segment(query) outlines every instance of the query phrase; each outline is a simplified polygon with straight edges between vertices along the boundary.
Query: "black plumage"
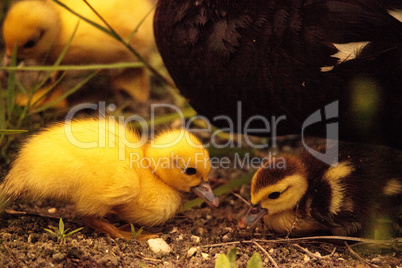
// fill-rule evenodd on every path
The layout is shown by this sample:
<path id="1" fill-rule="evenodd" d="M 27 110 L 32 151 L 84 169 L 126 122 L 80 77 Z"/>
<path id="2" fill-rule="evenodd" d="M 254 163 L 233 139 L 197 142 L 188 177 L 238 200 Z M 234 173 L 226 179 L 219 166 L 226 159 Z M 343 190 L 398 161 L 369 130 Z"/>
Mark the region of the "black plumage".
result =
<path id="1" fill-rule="evenodd" d="M 402 23 L 388 13 L 402 7 L 401 1 L 395 0 L 206 0 L 183 0 L 179 1 L 159 0 L 155 16 L 154 26 L 156 41 L 164 62 L 179 89 L 198 113 L 206 116 L 214 124 L 225 129 L 231 126 L 224 120 L 213 117 L 225 114 L 233 119 L 235 131 L 244 132 L 245 122 L 254 115 L 262 115 L 269 121 L 271 128 L 257 135 L 272 136 L 272 123 L 284 114 L 286 118 L 278 123 L 276 134 L 301 134 L 303 123 L 310 114 L 339 99 L 339 117 L 340 139 L 380 143 L 402 148 L 401 108 L 402 104 Z M 339 62 L 337 45 L 351 42 L 369 42 L 357 54 L 355 59 L 350 58 Z M 325 121 L 304 129 L 306 134 L 326 136 Z M 356 104 L 363 94 L 375 105 L 365 109 Z M 261 120 L 255 119 L 247 127 L 263 129 L 267 127 Z M 241 113 L 237 108 L 241 100 Z"/>

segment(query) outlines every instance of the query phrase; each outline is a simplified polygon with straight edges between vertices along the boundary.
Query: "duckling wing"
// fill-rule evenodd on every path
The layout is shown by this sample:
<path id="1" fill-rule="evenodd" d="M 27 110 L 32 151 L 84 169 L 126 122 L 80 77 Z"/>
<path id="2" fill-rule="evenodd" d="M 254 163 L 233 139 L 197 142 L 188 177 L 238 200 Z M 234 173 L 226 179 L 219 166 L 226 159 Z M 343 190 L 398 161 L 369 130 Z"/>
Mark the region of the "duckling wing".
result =
<path id="1" fill-rule="evenodd" d="M 134 199 L 138 196 L 139 184 L 139 179 L 136 173 L 131 170 L 127 169 L 128 170 L 119 170 L 111 180 L 104 185 L 98 197 L 99 202 L 106 204 L 104 205 L 117 206 L 122 205 L 128 203 Z"/>
<path id="2" fill-rule="evenodd" d="M 350 211 L 342 211 L 336 214 L 324 212 L 323 210 L 315 209 L 311 210 L 311 215 L 316 221 L 325 226 L 330 230 L 332 234 L 337 235 L 346 235 L 355 234 L 361 230 L 362 226 L 361 219 L 354 213 Z"/>

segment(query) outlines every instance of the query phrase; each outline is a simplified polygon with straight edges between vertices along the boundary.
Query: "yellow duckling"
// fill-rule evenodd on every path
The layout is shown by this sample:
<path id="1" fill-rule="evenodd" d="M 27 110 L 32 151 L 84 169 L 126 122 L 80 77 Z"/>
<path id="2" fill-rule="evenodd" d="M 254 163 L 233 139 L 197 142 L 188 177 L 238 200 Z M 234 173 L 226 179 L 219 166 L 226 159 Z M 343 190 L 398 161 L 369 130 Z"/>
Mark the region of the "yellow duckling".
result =
<path id="1" fill-rule="evenodd" d="M 268 229 L 278 233 L 286 233 L 297 236 L 318 233 L 330 233 L 334 235 L 351 235 L 375 237 L 389 237 L 394 230 L 398 230 L 397 224 L 389 228 L 377 219 L 385 219 L 389 222 L 398 223 L 398 214 L 402 212 L 402 152 L 385 147 L 365 146 L 348 143 L 339 143 L 339 153 L 334 150 L 336 145 L 332 145 L 327 148 L 328 159 L 332 159 L 331 165 L 323 162 L 312 155 L 309 151 L 304 148 L 292 155 L 279 155 L 274 157 L 256 172 L 251 182 L 251 201 L 253 205 L 240 220 L 240 227 L 250 226 L 256 223 L 260 218 L 264 217 L 264 222 Z M 313 150 L 322 153 L 326 153 L 326 147 L 322 143 L 311 146 Z M 388 231 L 381 233 L 377 231 L 382 229 Z"/>
<path id="2" fill-rule="evenodd" d="M 122 44 L 107 34 L 79 18 L 63 7 L 51 0 L 22 0 L 12 6 L 6 16 L 3 26 L 3 34 L 6 47 L 6 53 L 4 61 L 5 65 L 9 64 L 15 46 L 17 45 L 17 58 L 27 63 L 26 65 L 53 64 L 67 45 L 78 23 L 78 29 L 61 64 L 100 64 L 137 61 L 138 59 Z M 147 0 L 88 0 L 89 3 L 120 36 L 127 39 L 133 31 L 138 27 L 129 42 L 138 53 L 147 60 L 156 49 L 154 38 L 152 22 L 153 16 L 153 3 Z M 124 89 L 138 101 L 147 101 L 150 87 L 149 73 L 146 68 L 138 68 L 111 72 L 112 87 L 116 89 Z M 81 0 L 61 0 L 61 2 L 79 14 L 107 28 L 104 22 Z"/>
<path id="3" fill-rule="evenodd" d="M 25 198 L 33 200 L 51 199 L 74 203 L 77 213 L 82 216 L 87 224 L 95 229 L 109 234 L 113 237 L 131 238 L 131 233 L 118 229 L 102 218 L 109 213 L 116 214 L 120 219 L 143 226 L 160 225 L 175 215 L 182 203 L 181 192 L 193 191 L 211 205 L 218 206 L 219 200 L 213 193 L 207 181 L 210 169 L 209 154 L 196 137 L 183 129 L 163 132 L 150 142 L 122 123 L 118 123 L 111 119 L 84 119 L 57 124 L 31 137 L 22 148 L 9 173 L 0 187 L 0 194 L 8 201 L 18 198 Z"/>

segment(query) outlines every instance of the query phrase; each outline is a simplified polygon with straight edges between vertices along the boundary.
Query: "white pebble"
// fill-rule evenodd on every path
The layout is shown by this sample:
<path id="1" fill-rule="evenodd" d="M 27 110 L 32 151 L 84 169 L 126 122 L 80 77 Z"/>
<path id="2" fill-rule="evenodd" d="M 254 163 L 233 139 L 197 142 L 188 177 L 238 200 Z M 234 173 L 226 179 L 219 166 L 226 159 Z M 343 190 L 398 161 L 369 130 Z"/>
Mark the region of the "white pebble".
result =
<path id="1" fill-rule="evenodd" d="M 188 250 L 187 255 L 188 259 L 189 258 L 195 255 L 199 247 L 192 247 Z"/>
<path id="2" fill-rule="evenodd" d="M 53 214 L 57 212 L 57 209 L 55 208 L 49 208 L 48 211 L 48 213 Z"/>
<path id="3" fill-rule="evenodd" d="M 191 241 L 196 242 L 194 243 L 199 243 L 201 239 L 200 237 L 192 235 L 191 237 Z"/>
<path id="4" fill-rule="evenodd" d="M 169 245 L 161 238 L 158 238 L 154 239 L 150 239 L 147 241 L 150 248 L 155 254 L 162 255 L 166 255 L 170 253 L 171 251 L 171 249 Z"/>
<path id="5" fill-rule="evenodd" d="M 203 259 L 208 260 L 209 259 L 209 255 L 206 253 L 201 253 L 201 254 L 203 258 Z"/>

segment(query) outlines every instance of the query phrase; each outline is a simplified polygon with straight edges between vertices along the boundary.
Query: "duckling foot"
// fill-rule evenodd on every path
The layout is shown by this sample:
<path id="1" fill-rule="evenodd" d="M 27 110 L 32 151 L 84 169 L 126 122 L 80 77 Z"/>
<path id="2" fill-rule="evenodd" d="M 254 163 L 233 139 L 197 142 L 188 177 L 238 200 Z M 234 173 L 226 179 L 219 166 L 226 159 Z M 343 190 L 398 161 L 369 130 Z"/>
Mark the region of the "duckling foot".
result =
<path id="1" fill-rule="evenodd" d="M 94 217 L 88 216 L 83 217 L 83 218 L 86 224 L 95 230 L 101 232 L 108 234 L 112 237 L 115 238 L 122 238 L 127 241 L 129 241 L 134 238 L 131 232 L 125 231 L 118 228 L 106 221 L 105 219 L 101 218 Z M 140 232 L 142 233 L 137 236 L 136 235 L 136 239 L 141 240 L 147 240 L 153 238 L 159 237 L 159 235 L 145 232 Z M 127 225 L 120 227 L 122 228 L 126 226 Z"/>

